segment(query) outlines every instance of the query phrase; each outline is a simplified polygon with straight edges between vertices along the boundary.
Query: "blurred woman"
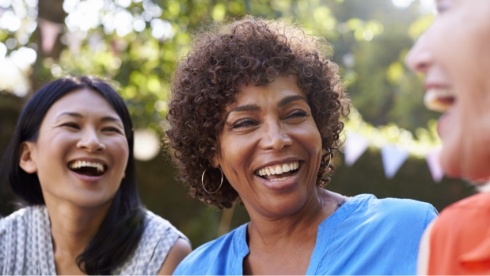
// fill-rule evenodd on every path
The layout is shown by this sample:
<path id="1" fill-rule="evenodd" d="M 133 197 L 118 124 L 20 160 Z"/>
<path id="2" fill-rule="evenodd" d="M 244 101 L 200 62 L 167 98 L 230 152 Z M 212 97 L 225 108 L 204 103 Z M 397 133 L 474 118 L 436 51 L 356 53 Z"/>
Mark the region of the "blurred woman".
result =
<path id="1" fill-rule="evenodd" d="M 188 239 L 167 221 L 143 208 L 137 190 L 133 154 L 133 135 L 131 118 L 123 100 L 110 85 L 99 79 L 87 77 L 76 78 L 65 77 L 52 82 L 37 91 L 22 110 L 2 165 L 13 191 L 27 206 L 0 220 L 0 274 L 5 275 L 101 274 L 171 274 L 180 260 L 190 252 Z"/>
<path id="2" fill-rule="evenodd" d="M 425 102 L 430 109 L 445 112 L 439 121 L 438 131 L 443 144 L 440 161 L 446 176 L 465 179 L 477 186 L 482 192 L 453 204 L 444 209 L 439 217 L 426 233 L 421 248 L 419 274 L 490 274 L 490 195 L 488 187 L 483 185 L 490 180 L 490 81 L 488 74 L 490 67 L 490 51 L 488 47 L 490 40 L 490 1 L 436 0 L 438 13 L 432 25 L 413 47 L 407 57 L 407 63 L 411 69 L 425 75 Z"/>
<path id="3" fill-rule="evenodd" d="M 341 117 L 349 112 L 349 101 L 342 87 L 336 65 L 327 58 L 328 44 L 323 40 L 306 34 L 300 29 L 281 21 L 268 21 L 249 17 L 196 36 L 194 48 L 180 64 L 175 74 L 168 117 L 171 127 L 167 132 L 183 182 L 189 187 L 191 196 L 211 205 L 227 209 L 237 202 L 243 203 L 251 221 L 198 248 L 177 267 L 175 274 L 412 274 L 416 271 L 416 257 L 421 235 L 428 224 L 436 215 L 435 209 L 429 204 L 412 200 L 380 199 L 368 194 L 349 197 L 324 189 L 334 168 L 330 162 L 340 147 L 339 136 L 343 128 Z"/>

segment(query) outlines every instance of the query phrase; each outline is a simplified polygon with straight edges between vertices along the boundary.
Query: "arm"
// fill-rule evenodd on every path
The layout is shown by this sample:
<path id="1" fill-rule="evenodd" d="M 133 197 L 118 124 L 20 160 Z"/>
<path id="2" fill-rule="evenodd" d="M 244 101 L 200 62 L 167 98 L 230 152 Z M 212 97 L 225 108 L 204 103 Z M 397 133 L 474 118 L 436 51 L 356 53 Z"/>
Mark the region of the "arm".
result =
<path id="1" fill-rule="evenodd" d="M 190 253 L 192 249 L 190 243 L 186 240 L 182 238 L 178 238 L 174 245 L 173 245 L 166 258 L 161 268 L 160 267 L 159 275 L 171 275 L 179 263 Z"/>
<path id="2" fill-rule="evenodd" d="M 434 224 L 434 220 L 426 229 L 422 237 L 419 249 L 417 267 L 417 275 L 428 275 L 428 267 L 430 252 L 430 239 L 432 228 Z"/>

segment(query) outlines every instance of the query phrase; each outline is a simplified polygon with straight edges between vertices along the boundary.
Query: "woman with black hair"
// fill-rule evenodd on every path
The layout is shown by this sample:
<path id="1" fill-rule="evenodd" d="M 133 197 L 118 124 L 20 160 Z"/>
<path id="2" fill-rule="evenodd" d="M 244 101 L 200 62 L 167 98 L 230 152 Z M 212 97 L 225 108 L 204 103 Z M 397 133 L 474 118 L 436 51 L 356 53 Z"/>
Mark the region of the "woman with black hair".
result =
<path id="1" fill-rule="evenodd" d="M 188 239 L 166 220 L 143 208 L 137 190 L 133 154 L 133 135 L 131 118 L 123 100 L 109 84 L 97 78 L 85 77 L 65 77 L 52 82 L 40 89 L 27 103 L 21 113 L 1 167 L 14 193 L 25 203 L 25 207 L 0 220 L 0 274 L 48 275 L 52 274 L 171 274 L 176 266 L 191 250 Z"/>

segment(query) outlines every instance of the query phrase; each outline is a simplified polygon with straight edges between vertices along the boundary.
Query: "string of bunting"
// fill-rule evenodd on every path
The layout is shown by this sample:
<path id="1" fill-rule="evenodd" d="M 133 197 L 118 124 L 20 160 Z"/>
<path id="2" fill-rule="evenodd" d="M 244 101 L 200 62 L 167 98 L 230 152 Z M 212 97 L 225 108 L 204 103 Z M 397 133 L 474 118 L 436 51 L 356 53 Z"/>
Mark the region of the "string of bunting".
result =
<path id="1" fill-rule="evenodd" d="M 441 143 L 436 132 L 436 122 L 429 122 L 428 129 L 418 129 L 416 132 L 416 139 L 411 132 L 398 127 L 394 124 L 379 127 L 375 127 L 363 121 L 362 117 L 356 109 L 351 109 L 351 113 L 345 122 L 344 142 L 342 150 L 344 157 L 344 161 L 347 166 L 352 166 L 365 151 L 369 148 L 380 151 L 385 176 L 389 179 L 393 178 L 406 160 L 410 157 L 425 159 L 434 181 L 439 183 L 443 177 L 443 173 L 439 162 L 439 158 Z"/>

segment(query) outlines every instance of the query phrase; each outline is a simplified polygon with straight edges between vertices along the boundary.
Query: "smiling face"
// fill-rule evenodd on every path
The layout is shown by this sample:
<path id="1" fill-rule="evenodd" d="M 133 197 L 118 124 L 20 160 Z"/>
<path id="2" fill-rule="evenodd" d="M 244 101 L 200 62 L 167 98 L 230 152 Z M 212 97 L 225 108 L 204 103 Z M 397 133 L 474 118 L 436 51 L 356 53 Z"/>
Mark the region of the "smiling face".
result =
<path id="1" fill-rule="evenodd" d="M 119 187 L 124 174 L 129 154 L 128 144 L 121 119 L 111 106 L 99 93 L 86 89 L 81 89 L 69 93 L 61 98 L 50 107 L 42 122 L 37 140 L 33 142 L 24 142 L 22 146 L 20 165 L 27 173 L 37 173 L 46 204 L 56 206 L 62 202 L 81 207 L 89 207 L 108 206 Z"/>
<path id="2" fill-rule="evenodd" d="M 281 76 L 271 83 L 261 86 L 250 85 L 240 87 L 234 103 L 226 107 L 225 124 L 223 129 L 219 136 L 220 150 L 214 161 L 214 166 L 221 166 L 226 177 L 237 192 L 252 218 L 256 215 L 271 217 L 281 217 L 291 215 L 300 211 L 316 198 L 316 182 L 322 151 L 320 134 L 313 118 L 304 94 L 298 87 L 295 78 L 291 76 L 287 77 Z"/>
<path id="3" fill-rule="evenodd" d="M 425 100 L 429 107 L 446 113 L 439 120 L 439 134 L 443 142 L 443 149 L 440 161 L 446 174 L 453 177 L 461 177 L 480 183 L 490 178 L 489 166 L 490 162 L 490 78 L 488 74 L 490 70 L 490 51 L 488 47 L 490 43 L 490 1 L 448 0 L 437 1 L 438 13 L 433 24 L 419 40 L 409 53 L 406 62 L 412 70 L 425 74 L 426 78 L 425 83 L 427 91 Z"/>

